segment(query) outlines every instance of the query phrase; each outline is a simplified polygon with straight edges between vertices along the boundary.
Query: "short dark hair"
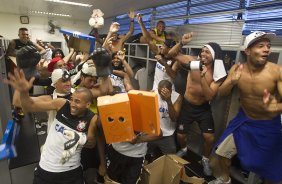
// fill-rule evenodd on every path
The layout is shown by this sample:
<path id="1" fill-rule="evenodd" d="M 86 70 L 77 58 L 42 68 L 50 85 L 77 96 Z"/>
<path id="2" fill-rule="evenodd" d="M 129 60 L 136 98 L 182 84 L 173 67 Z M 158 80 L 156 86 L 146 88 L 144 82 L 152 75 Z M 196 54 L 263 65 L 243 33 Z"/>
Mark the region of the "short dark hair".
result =
<path id="1" fill-rule="evenodd" d="M 96 77 L 98 76 L 93 76 L 89 74 L 83 73 L 82 69 L 81 71 L 80 69 L 81 72 L 81 76 L 85 77 L 83 78 L 90 77 Z"/>
<path id="2" fill-rule="evenodd" d="M 159 82 L 158 87 L 159 88 L 164 88 L 164 87 L 170 90 L 172 89 L 172 83 L 170 81 L 166 80 L 163 80 Z"/>
<path id="3" fill-rule="evenodd" d="M 20 28 L 19 27 L 19 32 L 22 31 L 28 31 L 28 29 L 24 27 Z"/>
<path id="4" fill-rule="evenodd" d="M 157 22 L 157 26 L 160 22 L 161 23 L 165 25 L 165 22 L 161 20 L 160 20 Z"/>
<path id="5" fill-rule="evenodd" d="M 62 50 L 58 48 L 54 50 L 53 49 L 52 56 L 52 60 L 55 56 L 56 52 L 60 52 L 61 56 L 62 54 L 61 58 L 64 58 L 65 56 Z"/>
<path id="6" fill-rule="evenodd" d="M 113 52 L 112 55 L 112 59 L 116 56 L 118 52 Z"/>
<path id="7" fill-rule="evenodd" d="M 77 88 L 75 92 L 78 93 L 84 93 L 85 95 L 85 100 L 88 102 L 92 103 L 92 102 L 94 98 L 92 92 L 88 89 L 84 87 L 81 87 Z"/>

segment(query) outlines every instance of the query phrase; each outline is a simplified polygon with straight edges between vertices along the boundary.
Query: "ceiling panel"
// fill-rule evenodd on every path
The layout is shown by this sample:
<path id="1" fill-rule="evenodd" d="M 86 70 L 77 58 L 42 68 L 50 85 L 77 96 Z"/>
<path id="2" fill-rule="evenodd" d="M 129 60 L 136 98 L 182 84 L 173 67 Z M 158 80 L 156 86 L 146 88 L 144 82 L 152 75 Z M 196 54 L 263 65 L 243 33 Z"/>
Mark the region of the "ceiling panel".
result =
<path id="1" fill-rule="evenodd" d="M 177 2 L 177 0 L 80 0 L 72 0 L 72 2 L 75 2 L 91 4 L 94 6 L 90 7 L 82 7 L 71 5 L 57 3 L 51 2 L 47 2 L 43 0 L 0 0 L 0 13 L 8 13 L 22 15 L 30 15 L 30 10 L 45 12 L 65 14 L 70 14 L 71 18 L 65 18 L 76 20 L 87 20 L 90 18 L 93 9 L 100 9 L 105 13 L 104 18 L 108 18 L 128 12 L 129 8 L 138 9 L 142 9 L 159 5 L 167 4 L 173 2 Z"/>

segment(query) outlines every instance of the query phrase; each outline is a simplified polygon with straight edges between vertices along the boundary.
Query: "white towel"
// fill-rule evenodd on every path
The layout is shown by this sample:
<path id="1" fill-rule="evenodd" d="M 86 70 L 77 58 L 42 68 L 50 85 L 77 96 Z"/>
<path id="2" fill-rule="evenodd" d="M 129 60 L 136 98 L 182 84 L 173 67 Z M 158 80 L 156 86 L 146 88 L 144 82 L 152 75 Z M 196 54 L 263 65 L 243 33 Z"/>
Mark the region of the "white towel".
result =
<path id="1" fill-rule="evenodd" d="M 213 79 L 216 83 L 219 79 L 221 79 L 227 75 L 224 65 L 222 60 L 218 59 L 215 59 L 214 64 Z"/>

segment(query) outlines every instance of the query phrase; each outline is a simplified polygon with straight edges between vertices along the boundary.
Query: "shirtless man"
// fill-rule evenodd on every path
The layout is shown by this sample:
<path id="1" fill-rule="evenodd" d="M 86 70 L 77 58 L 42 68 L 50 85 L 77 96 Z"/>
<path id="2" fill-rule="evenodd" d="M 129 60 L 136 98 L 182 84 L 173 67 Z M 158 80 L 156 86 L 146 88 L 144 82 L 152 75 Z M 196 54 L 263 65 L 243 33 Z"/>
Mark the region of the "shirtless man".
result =
<path id="1" fill-rule="evenodd" d="M 211 175 L 212 173 L 209 167 L 209 158 L 214 140 L 214 123 L 210 105 L 209 103 L 217 93 L 219 87 L 222 82 L 222 78 L 227 75 L 225 74 L 218 78 L 214 78 L 214 67 L 217 63 L 215 62 L 222 62 L 222 51 L 220 47 L 217 43 L 210 42 L 205 45 L 202 49 L 199 56 L 203 66 L 202 71 L 201 69 L 191 70 L 187 77 L 187 83 L 181 110 L 178 120 L 177 133 L 177 138 L 180 145 L 182 149 L 178 153 L 178 155 L 182 156 L 186 153 L 187 149 L 187 136 L 189 125 L 195 121 L 198 123 L 201 130 L 204 141 L 202 164 L 204 168 L 204 175 Z M 185 65 L 191 61 L 191 56 L 180 54 L 174 58 L 180 63 Z M 186 44 L 191 41 L 192 34 L 189 33 L 184 35 L 182 39 L 181 44 Z"/>
<path id="2" fill-rule="evenodd" d="M 113 52 L 111 53 L 117 52 L 121 50 L 123 50 L 125 41 L 133 34 L 134 30 L 134 11 L 132 10 L 129 11 L 128 15 L 130 19 L 130 27 L 129 31 L 126 35 L 122 36 L 118 35 L 117 33 L 119 29 L 120 26 L 119 23 L 115 22 L 111 24 L 107 37 L 104 42 L 103 47 L 108 48 L 108 46 L 107 46 L 110 39 L 111 45 L 110 51 Z"/>
<path id="3" fill-rule="evenodd" d="M 275 34 L 256 31 L 247 36 L 244 44 L 246 59 L 246 63 L 233 65 L 227 78 L 219 89 L 219 95 L 224 96 L 230 94 L 233 87 L 237 86 L 239 90 L 241 108 L 235 118 L 231 121 L 220 139 L 215 146 L 215 152 L 218 157 L 212 166 L 220 166 L 220 170 L 214 173 L 218 178 L 209 184 L 227 184 L 232 183 L 229 174 L 229 167 L 231 163 L 230 159 L 237 154 L 241 164 L 244 169 L 251 171 L 259 175 L 266 180 L 266 183 L 282 183 L 282 126 L 280 116 L 282 109 L 282 105 L 280 101 L 282 93 L 282 72 L 281 67 L 276 64 L 267 61 L 270 51 L 270 42 L 275 36 Z"/>

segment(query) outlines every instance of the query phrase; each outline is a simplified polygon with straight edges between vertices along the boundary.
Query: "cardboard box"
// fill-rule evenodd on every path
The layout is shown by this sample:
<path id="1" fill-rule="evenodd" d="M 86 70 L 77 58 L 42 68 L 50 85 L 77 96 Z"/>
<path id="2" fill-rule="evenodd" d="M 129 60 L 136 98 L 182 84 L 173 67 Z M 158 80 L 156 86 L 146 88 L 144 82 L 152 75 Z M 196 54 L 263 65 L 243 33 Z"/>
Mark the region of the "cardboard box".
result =
<path id="1" fill-rule="evenodd" d="M 176 155 L 164 155 L 151 163 L 147 165 L 145 165 L 141 176 L 141 180 L 138 184 L 179 184 L 180 180 L 181 180 L 188 183 L 200 184 L 204 183 L 204 179 L 196 177 L 188 177 L 185 173 L 184 165 L 188 163 L 189 162 L 181 158 Z"/>
<path id="2" fill-rule="evenodd" d="M 156 93 L 154 92 L 143 91 L 137 90 L 132 90 L 128 92 L 128 94 L 130 102 L 131 110 L 133 125 L 133 129 L 136 131 L 145 133 L 150 134 L 159 135 L 160 133 L 160 117 L 159 112 L 158 97 Z"/>
<path id="3" fill-rule="evenodd" d="M 135 137 L 135 135 L 133 129 L 131 113 L 130 105 L 128 96 L 125 92 L 121 94 L 117 94 L 113 96 L 106 96 L 98 97 L 98 108 L 102 125 L 107 143 L 130 141 Z"/>
<path id="4" fill-rule="evenodd" d="M 68 46 L 80 51 L 88 53 L 92 53 L 94 50 L 95 46 L 95 42 L 96 38 L 83 33 L 77 31 L 73 31 L 62 29 L 60 29 L 60 32 L 64 34 L 69 35 L 69 39 Z"/>

